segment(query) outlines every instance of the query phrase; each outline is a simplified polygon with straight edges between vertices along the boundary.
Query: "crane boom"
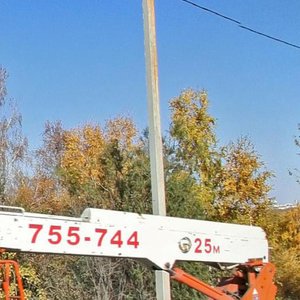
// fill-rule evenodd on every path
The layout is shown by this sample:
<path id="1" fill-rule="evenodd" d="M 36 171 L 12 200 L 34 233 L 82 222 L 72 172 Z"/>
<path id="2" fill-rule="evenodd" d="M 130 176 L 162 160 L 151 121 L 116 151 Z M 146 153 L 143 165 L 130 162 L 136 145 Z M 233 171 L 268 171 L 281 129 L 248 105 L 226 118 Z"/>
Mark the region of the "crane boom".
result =
<path id="1" fill-rule="evenodd" d="M 139 259 L 157 269 L 168 271 L 172 279 L 185 284 L 215 300 L 228 300 L 232 299 L 251 300 L 255 299 L 266 300 L 275 300 L 276 288 L 273 282 L 275 267 L 268 260 L 268 243 L 264 232 L 260 227 L 196 220 L 125 212 L 90 208 L 85 209 L 79 218 L 25 212 L 23 208 L 0 206 L 0 251 L 10 251 L 34 253 L 46 253 L 73 255 L 117 257 Z M 174 267 L 176 261 L 199 261 L 207 264 L 228 265 L 235 265 L 235 272 L 233 276 L 220 281 L 218 287 L 213 287 L 179 269 Z M 0 291 L 4 292 L 5 300 L 26 300 L 17 263 L 9 260 L 0 260 Z M 12 283 L 13 279 L 17 279 L 17 283 Z"/>
<path id="2" fill-rule="evenodd" d="M 158 269 L 167 270 L 171 269 L 176 261 L 198 261 L 206 263 L 242 264 L 252 259 L 259 259 L 264 262 L 268 262 L 268 245 L 264 231 L 258 227 L 214 222 L 179 218 L 150 215 L 108 210 L 89 208 L 85 209 L 80 218 L 31 213 L 26 212 L 20 208 L 3 207 L 0 211 L 0 248 L 23 252 L 64 254 L 98 256 L 119 257 L 125 257 L 144 260 L 151 264 Z"/>

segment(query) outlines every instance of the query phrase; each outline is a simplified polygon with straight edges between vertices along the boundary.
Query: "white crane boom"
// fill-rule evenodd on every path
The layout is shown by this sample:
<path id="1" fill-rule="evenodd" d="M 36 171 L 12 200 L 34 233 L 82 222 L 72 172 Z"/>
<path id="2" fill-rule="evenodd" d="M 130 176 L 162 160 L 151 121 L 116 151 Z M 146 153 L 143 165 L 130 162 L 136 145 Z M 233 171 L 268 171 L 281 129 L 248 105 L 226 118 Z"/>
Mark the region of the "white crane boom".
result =
<path id="1" fill-rule="evenodd" d="M 27 213 L 22 208 L 1 207 L 0 214 L 0 248 L 9 250 L 36 253 L 48 253 L 116 257 L 125 257 L 146 260 L 159 269 L 170 270 L 176 261 L 198 261 L 208 263 L 241 264 L 253 259 L 260 259 L 264 262 L 268 262 L 268 245 L 264 231 L 258 227 L 188 219 L 141 214 L 90 208 L 85 209 L 80 218 L 31 213 Z"/>

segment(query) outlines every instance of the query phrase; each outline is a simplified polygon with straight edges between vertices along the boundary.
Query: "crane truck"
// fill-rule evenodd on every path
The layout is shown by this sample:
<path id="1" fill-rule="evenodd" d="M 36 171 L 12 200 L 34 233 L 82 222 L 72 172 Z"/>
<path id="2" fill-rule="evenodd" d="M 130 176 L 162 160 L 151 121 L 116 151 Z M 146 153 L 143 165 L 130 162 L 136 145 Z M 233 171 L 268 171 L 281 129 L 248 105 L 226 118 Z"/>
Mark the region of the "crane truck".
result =
<path id="1" fill-rule="evenodd" d="M 144 262 L 157 270 L 163 270 L 169 273 L 172 279 L 187 285 L 214 300 L 274 300 L 276 293 L 276 287 L 273 281 L 275 266 L 269 262 L 268 244 L 265 232 L 259 227 L 171 217 L 141 214 L 93 208 L 86 208 L 80 218 L 24 212 L 23 208 L 16 207 L 0 206 L 0 251 L 31 253 L 77 255 L 128 258 L 137 259 Z M 11 260 L 0 260 L 0 288 L 6 300 L 25 300 L 24 292 L 18 264 Z M 223 269 L 233 269 L 232 276 L 221 280 L 217 287 L 213 287 L 176 267 L 176 263 L 182 261 L 191 261 L 200 262 Z M 12 296 L 11 282 L 14 278 L 17 291 Z"/>

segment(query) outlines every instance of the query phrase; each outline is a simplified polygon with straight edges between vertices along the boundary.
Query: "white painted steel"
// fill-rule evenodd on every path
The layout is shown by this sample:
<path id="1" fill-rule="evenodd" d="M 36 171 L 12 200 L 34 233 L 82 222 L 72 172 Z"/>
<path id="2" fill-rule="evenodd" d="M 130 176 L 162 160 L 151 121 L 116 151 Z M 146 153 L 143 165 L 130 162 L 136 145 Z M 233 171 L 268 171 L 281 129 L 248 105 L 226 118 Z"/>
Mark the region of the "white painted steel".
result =
<path id="1" fill-rule="evenodd" d="M 268 261 L 268 244 L 263 230 L 258 227 L 204 221 L 151 215 L 141 215 L 133 213 L 87 208 L 83 213 L 81 218 L 77 218 L 20 212 L 0 211 L 0 248 L 11 249 L 24 252 L 47 253 L 137 258 L 146 260 L 160 269 L 168 269 L 177 261 L 194 261 L 228 263 L 232 264 L 239 263 L 244 263 L 251 259 L 259 258 Z M 31 223 L 33 227 L 39 225 L 43 227 L 33 239 L 37 229 L 29 227 Z M 103 231 L 107 231 L 101 242 L 101 246 L 97 246 Z M 56 242 L 60 236 L 60 242 L 52 245 L 49 241 Z M 117 231 L 119 234 L 112 240 Z"/>

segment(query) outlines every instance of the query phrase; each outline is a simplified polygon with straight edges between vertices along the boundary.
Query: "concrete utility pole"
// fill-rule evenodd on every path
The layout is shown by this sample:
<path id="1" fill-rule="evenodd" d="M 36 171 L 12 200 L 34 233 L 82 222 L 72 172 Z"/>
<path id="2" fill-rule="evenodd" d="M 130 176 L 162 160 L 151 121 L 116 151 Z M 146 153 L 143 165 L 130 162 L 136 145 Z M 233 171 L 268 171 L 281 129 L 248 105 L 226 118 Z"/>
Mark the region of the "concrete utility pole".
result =
<path id="1" fill-rule="evenodd" d="M 157 51 L 156 44 L 155 15 L 154 4 L 154 0 L 143 0 L 144 27 L 145 41 L 145 52 L 146 62 L 147 84 L 148 104 L 149 124 L 149 137 L 150 153 L 151 175 L 152 201 L 153 214 L 160 215 L 166 215 L 164 178 L 163 163 L 162 140 L 160 118 L 159 99 L 158 76 Z M 170 281 L 169 274 L 164 271 L 155 271 L 156 283 L 156 295 L 158 300 L 167 300 L 171 299 L 170 292 Z"/>

